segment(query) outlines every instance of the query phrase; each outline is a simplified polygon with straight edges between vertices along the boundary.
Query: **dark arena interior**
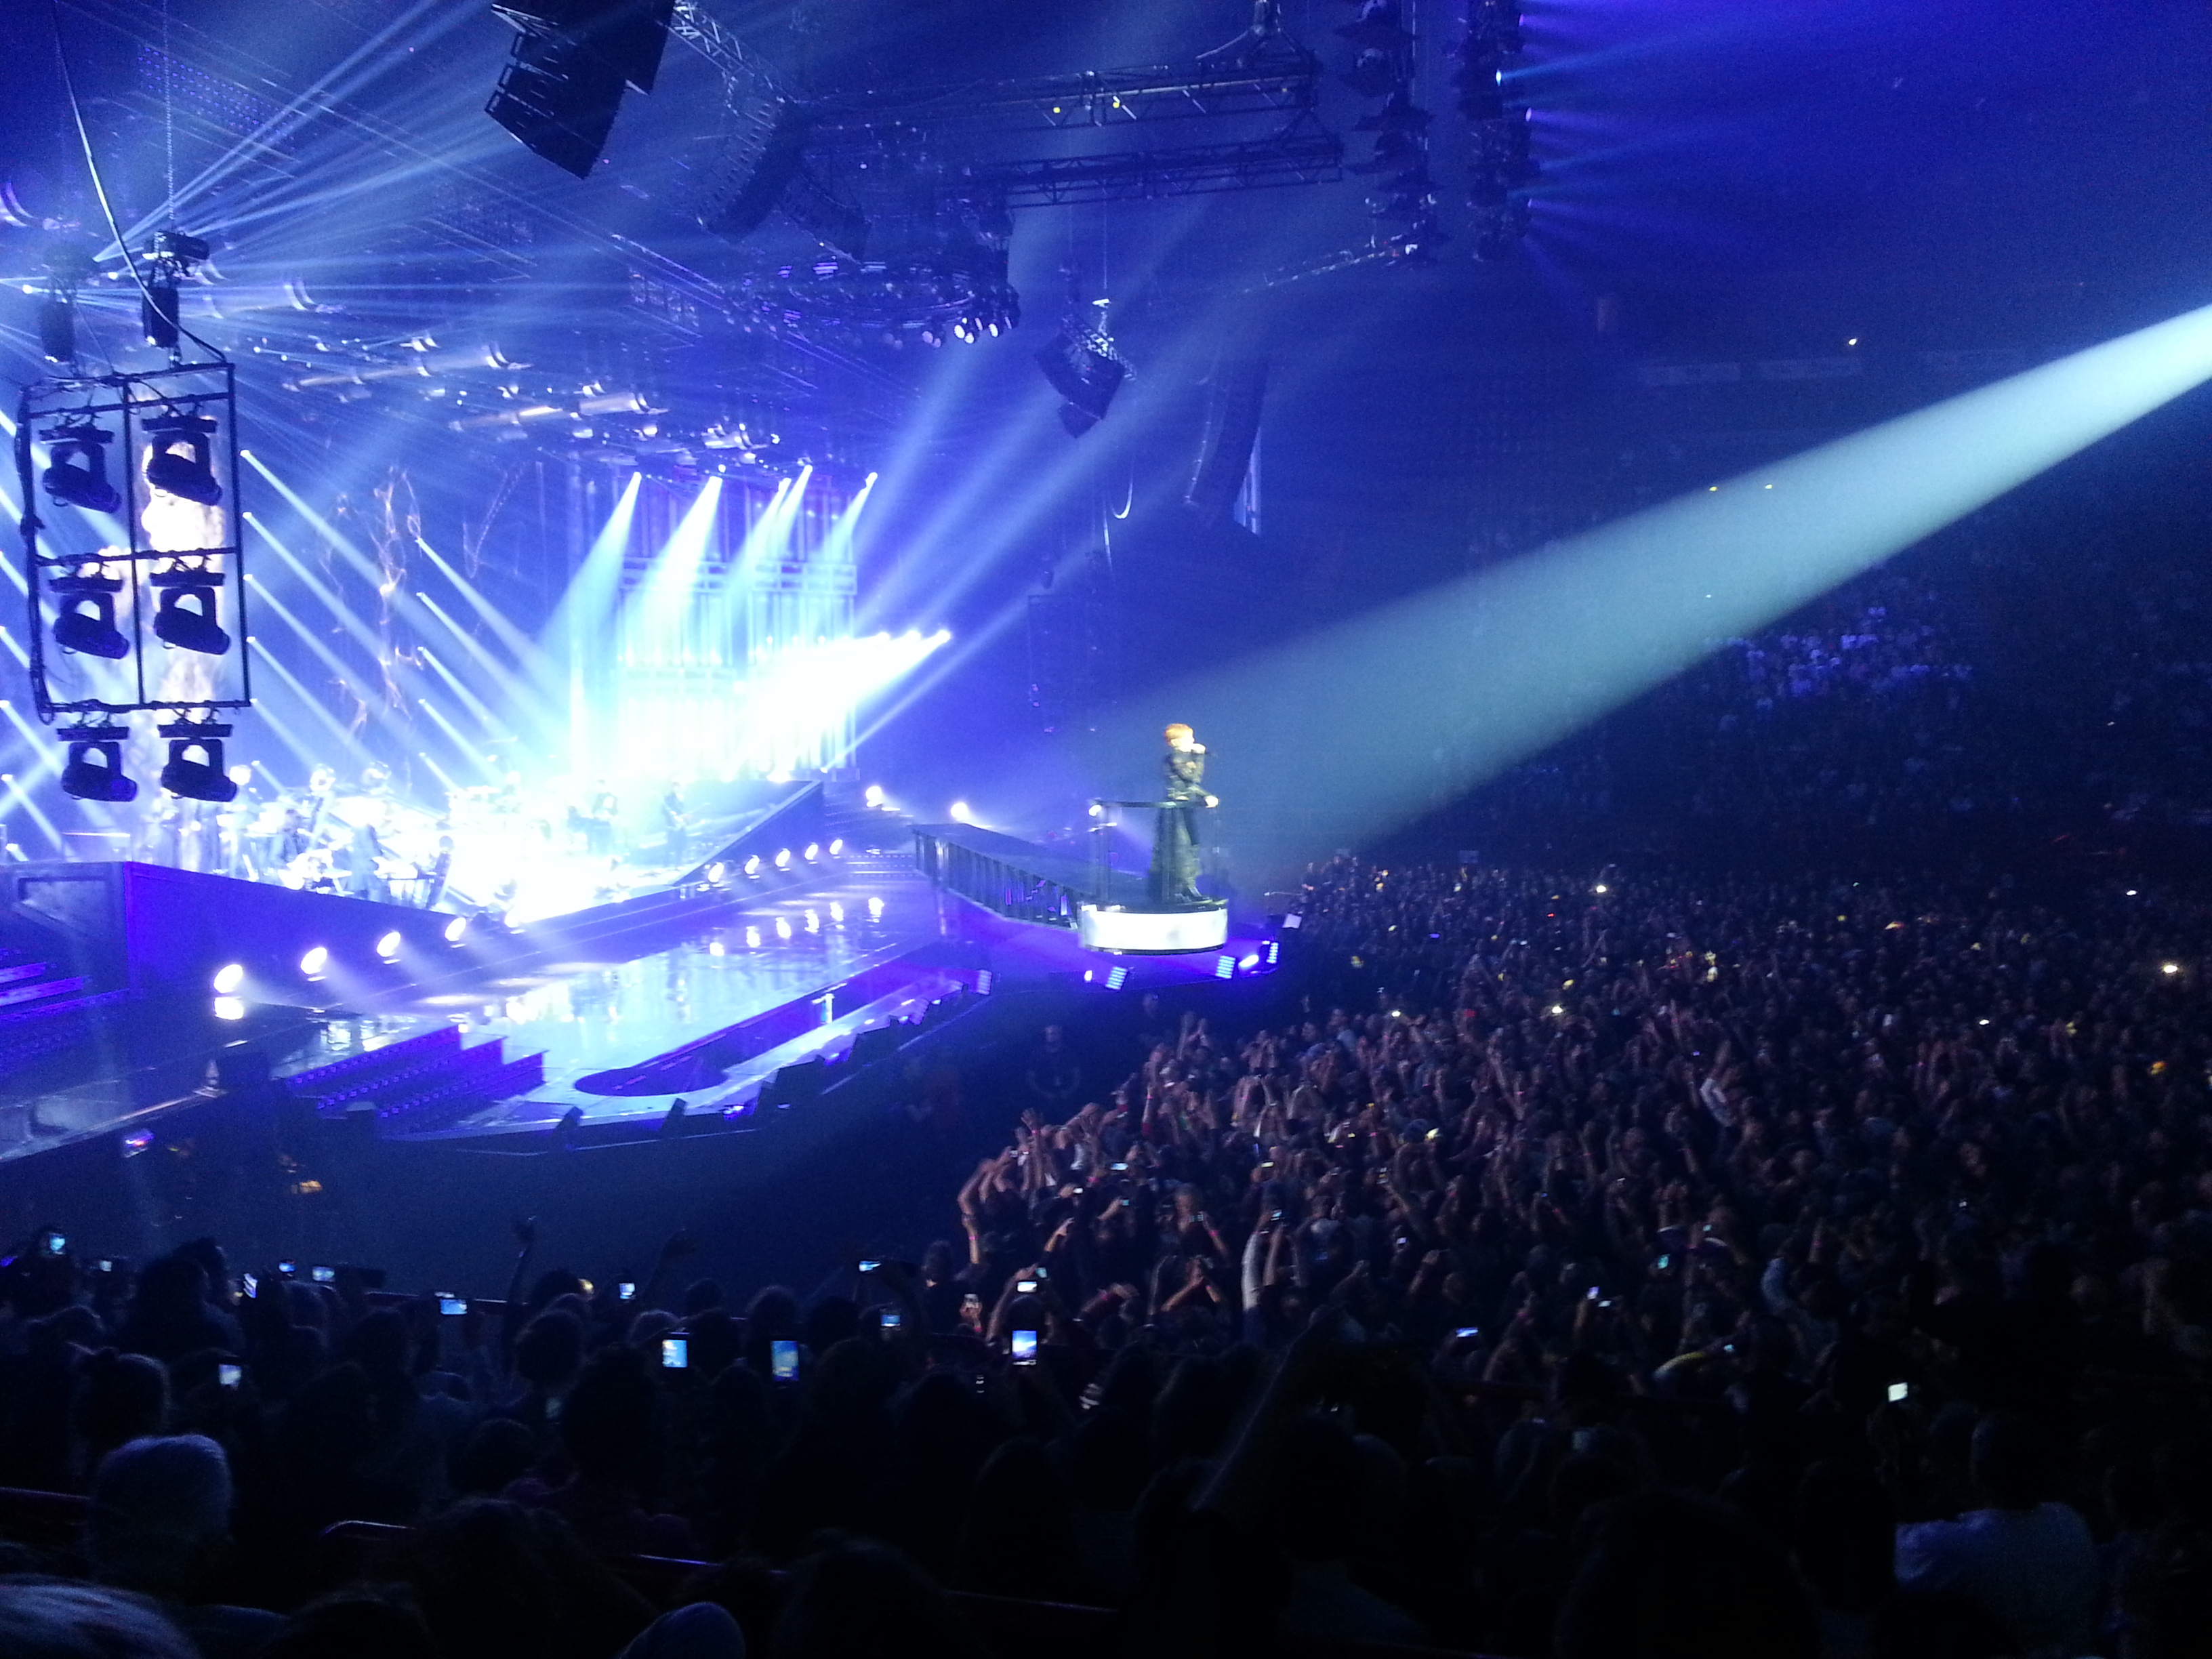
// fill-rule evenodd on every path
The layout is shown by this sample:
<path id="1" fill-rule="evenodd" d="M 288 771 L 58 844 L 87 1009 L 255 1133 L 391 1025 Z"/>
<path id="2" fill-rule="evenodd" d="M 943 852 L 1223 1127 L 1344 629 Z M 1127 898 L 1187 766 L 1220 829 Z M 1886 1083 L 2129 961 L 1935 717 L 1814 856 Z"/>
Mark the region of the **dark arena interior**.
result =
<path id="1" fill-rule="evenodd" d="M 0 23 L 0 1659 L 2202 1659 L 2212 1631 L 2212 12 L 2192 0 L 8 0 Z"/>

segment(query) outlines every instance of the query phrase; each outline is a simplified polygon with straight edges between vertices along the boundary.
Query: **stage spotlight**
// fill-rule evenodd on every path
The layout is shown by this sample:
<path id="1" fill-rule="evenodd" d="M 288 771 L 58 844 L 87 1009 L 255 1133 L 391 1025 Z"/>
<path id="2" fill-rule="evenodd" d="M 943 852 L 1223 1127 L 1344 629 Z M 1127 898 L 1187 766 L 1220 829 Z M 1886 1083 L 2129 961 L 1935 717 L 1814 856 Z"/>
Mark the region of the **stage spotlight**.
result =
<path id="1" fill-rule="evenodd" d="M 42 484 L 54 501 L 92 512 L 115 513 L 122 506 L 122 495 L 107 477 L 106 446 L 113 441 L 113 434 L 93 424 L 74 424 L 51 428 L 41 434 L 53 457 L 42 476 Z"/>
<path id="2" fill-rule="evenodd" d="M 122 728 L 106 727 L 73 736 L 59 781 L 64 792 L 75 799 L 125 804 L 136 799 L 138 785 L 122 770 L 121 750 L 129 732 Z"/>
<path id="3" fill-rule="evenodd" d="M 805 848 L 803 854 L 805 860 L 809 862 L 818 861 L 821 849 L 818 843 L 810 843 Z"/>
<path id="4" fill-rule="evenodd" d="M 469 918 L 464 915 L 454 917 L 447 923 L 443 930 L 443 937 L 448 944 L 458 944 L 462 941 L 469 928 Z"/>
<path id="5" fill-rule="evenodd" d="M 217 429 L 217 422 L 207 416 L 178 414 L 147 422 L 143 428 L 153 447 L 144 464 L 143 475 L 149 487 L 204 506 L 215 506 L 223 500 L 223 491 L 214 473 L 210 455 L 210 437 Z"/>
<path id="6" fill-rule="evenodd" d="M 762 862 L 758 855 L 750 855 L 746 860 L 743 866 L 743 873 L 749 878 L 758 878 L 762 866 Z"/>
<path id="7" fill-rule="evenodd" d="M 885 903 L 880 896 L 872 896 L 867 902 L 871 921 L 879 921 L 884 914 Z"/>
<path id="8" fill-rule="evenodd" d="M 216 591 L 223 578 L 205 571 L 172 571 L 155 574 L 149 580 L 160 593 L 152 629 L 157 637 L 172 647 L 211 655 L 225 655 L 231 647 L 231 637 L 216 622 L 217 605 Z"/>
<path id="9" fill-rule="evenodd" d="M 949 815 L 954 823 L 965 825 L 973 823 L 972 814 L 968 804 L 964 800 L 953 802 L 949 810 Z"/>
<path id="10" fill-rule="evenodd" d="M 220 994 L 229 994 L 236 992 L 245 981 L 246 970 L 241 963 L 230 963 L 220 969 L 211 979 L 212 990 Z"/>
<path id="11" fill-rule="evenodd" d="M 870 808 L 882 808 L 885 802 L 884 792 L 880 785 L 871 785 L 866 787 L 864 794 L 865 805 Z"/>
<path id="12" fill-rule="evenodd" d="M 793 935 L 788 918 L 778 917 L 775 925 L 776 934 L 780 940 L 789 941 Z"/>
<path id="13" fill-rule="evenodd" d="M 325 971 L 330 961 L 331 952 L 327 947 L 319 945 L 310 948 L 301 958 L 298 964 L 300 973 L 309 978 L 318 977 Z"/>
<path id="14" fill-rule="evenodd" d="M 1251 970 L 1260 966 L 1261 958 L 1256 951 L 1246 955 L 1239 960 L 1238 966 L 1244 970 Z"/>
<path id="15" fill-rule="evenodd" d="M 1218 957 L 1215 970 L 1215 978 L 1227 980 L 1233 977 L 1236 967 L 1236 958 L 1226 955 Z"/>
<path id="16" fill-rule="evenodd" d="M 775 866 L 779 870 L 788 870 L 792 862 L 792 854 L 789 849 L 780 849 L 774 860 Z"/>
<path id="17" fill-rule="evenodd" d="M 114 624 L 114 599 L 122 585 L 118 579 L 89 576 L 58 578 L 52 584 L 62 607 L 52 629 L 56 643 L 64 650 L 115 660 L 131 655 L 131 643 Z"/>
<path id="18" fill-rule="evenodd" d="M 841 838 L 832 840 L 829 846 L 828 851 L 830 855 L 834 858 L 842 856 L 845 845 Z"/>
<path id="19" fill-rule="evenodd" d="M 705 878 L 711 884 L 719 885 L 724 882 L 727 874 L 727 866 L 724 862 L 717 861 L 708 867 Z"/>
<path id="20" fill-rule="evenodd" d="M 169 757 L 161 775 L 161 786 L 173 795 L 216 803 L 233 801 L 239 794 L 239 784 L 228 776 L 224 763 L 223 741 L 233 730 L 228 725 L 180 724 L 160 728 L 161 735 L 169 740 Z"/>
<path id="21" fill-rule="evenodd" d="M 379 957 L 387 962 L 394 961 L 401 953 L 404 942 L 401 933 L 395 930 L 387 933 L 376 942 L 375 950 Z"/>
<path id="22" fill-rule="evenodd" d="M 246 1012 L 246 1006 L 241 999 L 234 996 L 222 995 L 215 998 L 212 1004 L 212 1012 L 216 1018 L 227 1021 L 235 1021 L 243 1018 Z"/>

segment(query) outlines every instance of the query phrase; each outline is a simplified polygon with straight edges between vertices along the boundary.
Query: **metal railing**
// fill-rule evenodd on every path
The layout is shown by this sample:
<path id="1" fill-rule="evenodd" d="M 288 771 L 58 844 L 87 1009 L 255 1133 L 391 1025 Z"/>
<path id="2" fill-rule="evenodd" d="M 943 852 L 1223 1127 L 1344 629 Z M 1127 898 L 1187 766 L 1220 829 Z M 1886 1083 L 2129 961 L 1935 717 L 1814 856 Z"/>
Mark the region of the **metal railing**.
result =
<path id="1" fill-rule="evenodd" d="M 1008 919 L 1070 929 L 1077 927 L 1079 908 L 1088 896 L 1062 884 L 916 827 L 915 830 L 917 868 L 933 883 Z"/>

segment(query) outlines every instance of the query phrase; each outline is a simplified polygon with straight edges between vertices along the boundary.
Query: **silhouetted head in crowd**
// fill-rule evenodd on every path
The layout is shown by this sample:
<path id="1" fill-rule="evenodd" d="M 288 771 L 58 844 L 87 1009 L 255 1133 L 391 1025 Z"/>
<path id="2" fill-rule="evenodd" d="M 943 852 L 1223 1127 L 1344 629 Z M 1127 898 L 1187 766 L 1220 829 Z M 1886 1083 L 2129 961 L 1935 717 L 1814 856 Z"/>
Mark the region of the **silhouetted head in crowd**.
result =
<path id="1" fill-rule="evenodd" d="M 453 1659 L 599 1659 L 617 1650 L 651 1620 L 651 1607 L 583 1547 L 559 1516 L 498 1500 L 467 1500 L 416 1528 L 409 1540 L 404 1567 L 439 1651 Z"/>
<path id="2" fill-rule="evenodd" d="M 256 1652 L 255 1659 L 441 1659 L 421 1614 L 410 1606 L 380 1596 L 348 1593 L 311 1604 L 293 1613 L 283 1628 Z"/>
<path id="3" fill-rule="evenodd" d="M 769 1646 L 770 1659 L 981 1659 L 983 1650 L 945 1592 L 903 1554 L 888 1546 L 860 1539 L 835 1539 L 798 1564 Z"/>
<path id="4" fill-rule="evenodd" d="M 229 1537 L 234 1488 L 224 1450 L 210 1439 L 195 1435 L 137 1439 L 115 1450 L 102 1462 L 93 1481 L 84 1540 L 87 1562 L 101 1582 L 163 1598 L 185 1600 L 223 1553 Z"/>
<path id="5" fill-rule="evenodd" d="M 1561 1604 L 1553 1643 L 1555 1659 L 1814 1659 L 1820 1649 L 1813 1608 L 1778 1546 L 1726 1506 L 1677 1493 L 1655 1492 L 1620 1498 L 1589 1512 L 1585 1520 L 1586 1552 Z"/>
<path id="6" fill-rule="evenodd" d="M 203 1270 L 206 1296 L 210 1302 L 228 1308 L 232 1303 L 228 1261 L 219 1243 L 212 1237 L 202 1237 L 180 1244 L 173 1253 L 176 1256 L 198 1262 Z"/>
<path id="7" fill-rule="evenodd" d="M 539 1458 L 538 1440 L 527 1426 L 510 1417 L 488 1417 L 476 1425 L 453 1457 L 453 1478 L 456 1488 L 465 1496 L 497 1496 L 514 1482 L 530 1472 Z"/>
<path id="8" fill-rule="evenodd" d="M 706 1381 L 718 1377 L 726 1368 L 741 1356 L 744 1334 L 737 1319 L 719 1304 L 692 1314 L 684 1322 L 690 1345 L 690 1367 Z"/>
<path id="9" fill-rule="evenodd" d="M 805 1316 L 802 1339 L 808 1348 L 817 1354 L 826 1354 L 834 1346 L 859 1334 L 859 1307 L 851 1298 L 842 1296 L 826 1296 L 818 1300 Z"/>
<path id="10" fill-rule="evenodd" d="M 1024 1436 L 1002 1443 L 987 1461 L 973 1487 L 954 1580 L 960 1589 L 990 1595 L 1074 1603 L 1096 1600 L 1096 1591 L 1086 1593 L 1078 1552 L 1067 1486 L 1043 1444 Z"/>
<path id="11" fill-rule="evenodd" d="M 632 1348 L 608 1348 L 596 1355 L 583 1367 L 559 1419 L 560 1438 L 573 1461 L 579 1478 L 592 1484 L 634 1492 L 645 1480 L 656 1433 L 654 1386 L 645 1357 Z"/>
<path id="12" fill-rule="evenodd" d="M 1799 1571 L 1821 1605 L 1838 1613 L 1860 1616 L 1873 1613 L 1887 1601 L 1895 1586 L 1896 1505 L 1877 1479 L 1860 1467 L 1839 1460 L 1817 1463 L 1807 1470 L 1798 1489 L 1791 1532 Z"/>
<path id="13" fill-rule="evenodd" d="M 2051 1452 L 2048 1437 L 2033 1419 L 2010 1413 L 1992 1413 L 1975 1425 L 1972 1443 L 1970 1471 L 1975 1487 L 1992 1508 L 2017 1510 L 2033 1509 L 2050 1494 Z"/>
<path id="14" fill-rule="evenodd" d="M 564 1309 L 553 1309 L 540 1314 L 525 1328 L 515 1343 L 514 1363 L 517 1375 L 542 1392 L 556 1392 L 574 1380 L 582 1364 L 586 1337 L 581 1319 Z"/>
<path id="15" fill-rule="evenodd" d="M 169 1408 L 168 1376 L 160 1364 L 148 1357 L 103 1349 L 88 1356 L 81 1369 L 72 1411 L 74 1425 L 93 1461 L 131 1440 L 161 1434 L 167 1425 Z"/>

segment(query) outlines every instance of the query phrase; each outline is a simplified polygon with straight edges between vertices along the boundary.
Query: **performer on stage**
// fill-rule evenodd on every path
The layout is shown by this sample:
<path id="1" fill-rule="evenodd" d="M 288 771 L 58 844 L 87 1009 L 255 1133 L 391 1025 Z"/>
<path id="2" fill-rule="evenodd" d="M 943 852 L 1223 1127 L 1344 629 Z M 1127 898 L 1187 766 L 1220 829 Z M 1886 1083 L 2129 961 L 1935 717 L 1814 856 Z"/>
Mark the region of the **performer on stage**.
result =
<path id="1" fill-rule="evenodd" d="M 1195 742 L 1191 726 L 1179 723 L 1169 726 L 1164 733 L 1169 747 L 1164 760 L 1164 787 L 1163 799 L 1170 804 L 1159 811 L 1150 872 L 1151 891 L 1156 903 L 1189 904 L 1206 901 L 1196 884 L 1200 869 L 1197 810 L 1218 806 L 1218 799 L 1203 790 L 1206 750 Z"/>

